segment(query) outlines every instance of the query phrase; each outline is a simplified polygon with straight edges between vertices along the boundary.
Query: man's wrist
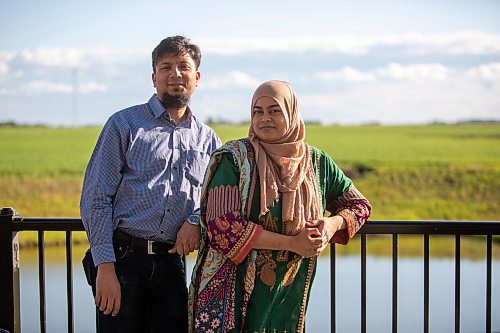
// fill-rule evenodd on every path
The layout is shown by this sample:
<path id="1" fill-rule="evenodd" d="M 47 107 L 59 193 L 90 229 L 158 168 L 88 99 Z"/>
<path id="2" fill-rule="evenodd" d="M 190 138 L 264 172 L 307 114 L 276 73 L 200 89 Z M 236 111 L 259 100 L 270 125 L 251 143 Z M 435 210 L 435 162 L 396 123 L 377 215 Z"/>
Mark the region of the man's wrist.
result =
<path id="1" fill-rule="evenodd" d="M 200 215 L 196 214 L 191 214 L 186 220 L 189 224 L 199 226 L 201 221 L 201 219 Z"/>
<path id="2" fill-rule="evenodd" d="M 113 271 L 115 270 L 114 262 L 106 262 L 98 265 L 98 269 L 100 270 Z"/>

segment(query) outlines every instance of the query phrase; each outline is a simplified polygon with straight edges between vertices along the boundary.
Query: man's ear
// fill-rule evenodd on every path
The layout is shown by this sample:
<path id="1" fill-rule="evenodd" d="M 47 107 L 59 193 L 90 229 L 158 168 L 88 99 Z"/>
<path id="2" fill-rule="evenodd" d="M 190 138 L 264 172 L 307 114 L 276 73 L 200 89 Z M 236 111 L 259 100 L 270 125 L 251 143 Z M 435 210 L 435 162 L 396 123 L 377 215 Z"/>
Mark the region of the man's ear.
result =
<path id="1" fill-rule="evenodd" d="M 198 71 L 196 73 L 196 84 L 197 86 L 199 82 L 201 77 L 201 73 L 202 72 Z"/>
<path id="2" fill-rule="evenodd" d="M 152 76 L 152 80 L 154 88 L 156 88 L 156 75 L 153 71 Z"/>

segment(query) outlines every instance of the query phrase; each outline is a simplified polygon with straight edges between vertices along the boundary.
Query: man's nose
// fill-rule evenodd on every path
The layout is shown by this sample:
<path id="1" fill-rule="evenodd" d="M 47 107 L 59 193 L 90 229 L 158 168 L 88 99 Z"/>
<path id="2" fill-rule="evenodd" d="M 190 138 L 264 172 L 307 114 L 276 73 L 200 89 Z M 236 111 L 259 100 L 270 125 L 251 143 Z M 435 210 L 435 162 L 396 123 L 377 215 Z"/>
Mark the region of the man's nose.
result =
<path id="1" fill-rule="evenodd" d="M 176 66 L 172 67 L 171 73 L 170 75 L 175 77 L 179 77 L 182 75 L 180 74 L 181 72 L 178 67 L 174 67 Z"/>

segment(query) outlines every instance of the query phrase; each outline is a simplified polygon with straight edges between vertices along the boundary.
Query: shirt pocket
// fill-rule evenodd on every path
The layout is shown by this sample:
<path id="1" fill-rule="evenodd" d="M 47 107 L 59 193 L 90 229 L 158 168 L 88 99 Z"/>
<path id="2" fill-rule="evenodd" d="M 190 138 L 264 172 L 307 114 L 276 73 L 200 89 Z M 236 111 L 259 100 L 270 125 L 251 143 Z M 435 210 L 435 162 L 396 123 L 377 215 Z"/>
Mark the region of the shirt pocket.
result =
<path id="1" fill-rule="evenodd" d="M 139 130 L 131 142 L 126 155 L 126 160 L 128 168 L 139 174 L 146 172 L 146 174 L 157 172 L 164 169 L 167 161 L 170 157 L 171 153 L 171 149 L 168 149 L 168 139 L 165 133 L 155 130 L 144 131 Z"/>
<path id="2" fill-rule="evenodd" d="M 210 155 L 205 152 L 200 151 L 191 149 L 187 151 L 186 158 L 186 177 L 193 187 L 201 187 L 209 160 L 210 160 Z"/>

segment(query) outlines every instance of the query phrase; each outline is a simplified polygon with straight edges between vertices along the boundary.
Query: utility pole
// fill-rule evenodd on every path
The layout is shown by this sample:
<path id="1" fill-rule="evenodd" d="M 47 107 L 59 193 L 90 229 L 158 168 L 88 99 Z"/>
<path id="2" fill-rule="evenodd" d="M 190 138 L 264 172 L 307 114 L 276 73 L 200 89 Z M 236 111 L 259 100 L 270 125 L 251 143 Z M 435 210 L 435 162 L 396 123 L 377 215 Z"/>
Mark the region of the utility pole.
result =
<path id="1" fill-rule="evenodd" d="M 78 70 L 75 66 L 72 70 L 72 79 L 73 83 L 72 96 L 72 123 L 73 127 L 77 126 L 78 111 L 77 104 L 78 86 L 78 82 L 77 78 Z"/>

